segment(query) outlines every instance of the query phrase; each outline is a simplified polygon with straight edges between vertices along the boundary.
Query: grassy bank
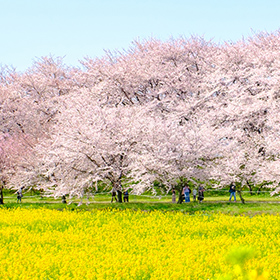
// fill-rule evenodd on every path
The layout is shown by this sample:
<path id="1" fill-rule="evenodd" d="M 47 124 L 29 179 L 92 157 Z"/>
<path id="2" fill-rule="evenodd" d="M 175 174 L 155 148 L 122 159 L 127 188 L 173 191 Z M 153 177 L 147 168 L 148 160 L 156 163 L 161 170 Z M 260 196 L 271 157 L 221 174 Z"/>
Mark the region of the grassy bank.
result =
<path id="1" fill-rule="evenodd" d="M 228 202 L 228 191 L 209 191 L 205 192 L 205 200 L 201 203 L 191 201 L 190 203 L 176 204 L 171 204 L 171 195 L 154 196 L 150 195 L 142 195 L 138 196 L 134 195 L 130 195 L 129 199 L 129 203 L 111 203 L 111 195 L 108 193 L 96 194 L 82 200 L 83 204 L 79 206 L 81 199 L 76 198 L 71 200 L 67 197 L 67 204 L 61 204 L 61 198 L 55 199 L 51 197 L 42 196 L 38 193 L 34 192 L 25 192 L 21 203 L 16 203 L 17 199 L 13 191 L 8 191 L 5 193 L 4 200 L 5 204 L 0 207 L 7 208 L 18 208 L 16 207 L 36 209 L 38 208 L 57 209 L 83 210 L 100 209 L 118 209 L 123 210 L 127 209 L 147 211 L 159 210 L 162 211 L 175 211 L 193 213 L 200 212 L 223 213 L 235 215 L 245 214 L 248 215 L 252 215 L 264 213 L 275 214 L 280 212 L 280 198 L 277 196 L 272 198 L 268 192 L 264 192 L 258 195 L 251 195 L 248 193 L 243 193 L 246 203 L 241 205 L 240 199 L 237 196 L 237 203 L 232 203 Z"/>
<path id="2" fill-rule="evenodd" d="M 102 203 L 94 203 L 78 205 L 78 203 L 73 203 L 69 205 L 60 203 L 46 202 L 42 203 L 26 202 L 19 204 L 12 202 L 10 203 L 6 203 L 0 207 L 1 208 L 14 208 L 37 209 L 41 208 L 63 210 L 68 210 L 89 211 L 95 209 L 115 209 L 124 210 L 126 209 L 146 211 L 160 210 L 161 211 L 176 211 L 194 214 L 199 212 L 218 213 L 222 213 L 234 215 L 247 215 L 252 216 L 258 214 L 276 214 L 280 213 L 280 204 L 275 202 L 258 202 L 242 204 L 241 203 L 217 202 L 207 202 L 199 203 L 195 202 L 179 204 L 175 204 L 164 202 L 143 202 L 133 203 L 135 202 L 127 203 L 110 203 L 106 202 Z"/>

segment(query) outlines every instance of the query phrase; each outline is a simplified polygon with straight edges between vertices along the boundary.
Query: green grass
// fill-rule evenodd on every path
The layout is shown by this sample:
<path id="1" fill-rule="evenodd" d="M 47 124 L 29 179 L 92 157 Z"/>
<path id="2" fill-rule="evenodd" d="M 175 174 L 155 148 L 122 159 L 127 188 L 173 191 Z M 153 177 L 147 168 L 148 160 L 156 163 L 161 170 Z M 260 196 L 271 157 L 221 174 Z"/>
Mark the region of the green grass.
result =
<path id="1" fill-rule="evenodd" d="M 0 207 L 15 208 L 13 207 L 34 208 L 45 208 L 63 210 L 61 209 L 78 210 L 105 209 L 111 208 L 123 210 L 128 209 L 146 211 L 160 210 L 161 211 L 178 211 L 190 213 L 203 212 L 210 212 L 215 213 L 220 212 L 235 215 L 252 215 L 264 213 L 275 214 L 280 213 L 280 196 L 271 197 L 269 192 L 264 192 L 258 195 L 251 195 L 247 192 L 242 193 L 246 204 L 241 204 L 240 199 L 237 194 L 237 203 L 228 203 L 229 195 L 228 191 L 205 191 L 205 200 L 201 203 L 191 201 L 190 203 L 174 204 L 171 203 L 171 195 L 154 196 L 150 195 L 142 195 L 138 196 L 134 195 L 129 196 L 129 203 L 111 203 L 111 194 L 97 194 L 93 197 L 83 198 L 83 203 L 81 206 L 77 206 L 81 200 L 77 198 L 70 200 L 67 196 L 67 202 L 73 201 L 70 205 L 61 203 L 61 198 L 56 199 L 51 197 L 42 196 L 37 192 L 25 192 L 21 203 L 16 203 L 17 200 L 16 195 L 12 190 L 5 190 L 4 195 L 4 205 Z"/>
<path id="2" fill-rule="evenodd" d="M 231 214 L 235 214 L 268 213 L 278 213 L 280 209 L 280 204 L 276 203 L 250 203 L 246 204 L 236 203 L 237 204 L 227 202 L 223 203 L 202 202 L 202 203 L 195 202 L 179 204 L 173 204 L 169 202 L 139 202 L 137 203 L 133 202 L 128 203 L 112 203 L 94 204 L 78 206 L 82 209 L 91 209 L 95 208 L 102 209 L 107 208 L 120 209 L 124 210 L 125 209 L 148 211 L 158 210 L 163 211 L 178 211 L 190 213 L 203 212 L 211 212 L 215 213 L 220 212 Z"/>
<path id="3" fill-rule="evenodd" d="M 242 192 L 242 194 L 246 201 L 280 201 L 280 196 L 271 196 L 269 191 L 262 192 L 258 195 L 255 191 L 252 195 L 248 191 Z M 163 194 L 155 196 L 149 193 L 141 195 L 130 195 L 130 200 L 135 202 L 148 201 L 167 201 L 165 202 L 171 201 L 171 195 L 169 194 L 167 195 Z M 209 201 L 228 201 L 229 195 L 228 190 L 207 190 L 205 193 L 205 199 Z M 35 190 L 33 191 L 23 192 L 25 200 L 36 201 L 36 202 L 45 201 L 58 201 L 61 199 L 55 199 L 51 197 L 43 196 L 41 199 L 40 192 Z M 90 201 L 101 202 L 108 202 L 112 199 L 110 193 L 97 193 L 93 195 L 95 196 L 90 196 Z M 9 201 L 13 201 L 16 200 L 16 196 L 15 191 L 4 189 L 4 198 Z M 237 193 L 236 192 L 237 200 L 240 200 Z M 79 199 L 74 199 L 77 201 Z"/>
<path id="4" fill-rule="evenodd" d="M 171 195 L 151 196 L 153 195 L 130 195 L 129 198 L 130 202 L 138 203 L 139 202 L 155 202 L 153 203 L 162 202 L 171 202 Z M 262 193 L 258 195 L 251 195 L 247 192 L 242 194 L 242 195 L 246 202 L 280 202 L 280 196 L 275 196 L 271 197 L 269 192 Z M 29 192 L 24 194 L 22 201 L 32 203 L 57 203 L 61 202 L 61 198 L 46 197 L 46 196 L 41 197 L 39 194 Z M 217 193 L 213 191 L 206 191 L 205 194 L 205 201 L 210 202 L 228 202 L 229 196 L 228 192 L 221 192 Z M 111 194 L 96 194 L 93 198 L 91 195 L 88 200 L 86 197 L 82 198 L 84 203 L 88 201 L 91 203 L 107 203 L 111 201 Z M 17 202 L 16 194 L 10 191 L 4 195 L 4 202 Z M 70 200 L 72 201 L 78 203 L 81 199 L 75 198 Z M 236 193 L 238 203 L 240 199 Z M 68 197 L 67 200 L 69 203 L 70 199 Z"/>
<path id="5" fill-rule="evenodd" d="M 194 214 L 199 212 L 216 213 L 222 213 L 234 215 L 246 215 L 253 216 L 257 214 L 276 214 L 280 213 L 280 203 L 249 203 L 245 204 L 237 203 L 236 204 L 230 203 L 216 203 L 204 202 L 200 204 L 198 203 L 181 204 L 161 203 L 147 202 L 149 203 L 140 202 L 138 203 L 93 203 L 88 205 L 84 204 L 80 206 L 76 203 L 69 205 L 64 204 L 60 203 L 24 203 L 20 204 L 14 203 L 7 203 L 1 206 L 0 207 L 9 208 L 16 208 L 18 207 L 23 208 L 34 209 L 43 208 L 61 210 L 70 210 L 89 211 L 92 209 L 113 209 L 124 210 L 126 209 L 146 211 L 152 211 L 156 210 L 163 211 L 179 211 L 187 213 Z"/>

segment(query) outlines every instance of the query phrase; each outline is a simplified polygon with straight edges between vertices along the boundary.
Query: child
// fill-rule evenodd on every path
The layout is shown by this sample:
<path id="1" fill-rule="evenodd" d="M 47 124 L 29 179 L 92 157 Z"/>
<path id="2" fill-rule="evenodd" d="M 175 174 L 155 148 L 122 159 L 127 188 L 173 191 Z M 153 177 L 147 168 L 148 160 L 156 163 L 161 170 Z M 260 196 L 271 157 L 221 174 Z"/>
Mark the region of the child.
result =
<path id="1" fill-rule="evenodd" d="M 17 190 L 17 203 L 19 203 L 20 202 L 21 204 L 21 199 L 22 195 L 19 190 L 18 192 Z"/>

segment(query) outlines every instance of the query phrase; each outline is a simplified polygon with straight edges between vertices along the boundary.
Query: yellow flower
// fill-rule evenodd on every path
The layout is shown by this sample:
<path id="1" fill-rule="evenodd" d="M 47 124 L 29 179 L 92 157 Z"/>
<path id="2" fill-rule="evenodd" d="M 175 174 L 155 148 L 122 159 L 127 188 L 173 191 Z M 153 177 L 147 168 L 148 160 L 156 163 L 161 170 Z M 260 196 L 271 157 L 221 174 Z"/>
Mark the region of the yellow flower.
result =
<path id="1" fill-rule="evenodd" d="M 249 280 L 272 279 L 280 279 L 280 269 L 278 265 L 279 254 L 279 246 L 280 216 L 261 215 L 252 218 L 244 216 L 233 216 L 222 214 L 199 213 L 195 215 L 187 215 L 180 213 L 152 211 L 153 212 L 110 210 L 93 210 L 89 212 L 61 211 L 41 209 L 32 210 L 24 209 L 2 209 L 0 211 L 0 259 L 1 263 L 0 274 L 3 279 L 56 279 L 166 279 L 222 279 L 223 275 L 228 275 L 229 279 L 241 279 L 244 274 Z M 251 255 L 246 248 L 253 248 L 256 253 Z M 226 256 L 231 256 L 232 262 L 228 262 Z M 233 250 L 237 250 L 235 255 L 229 255 Z"/>

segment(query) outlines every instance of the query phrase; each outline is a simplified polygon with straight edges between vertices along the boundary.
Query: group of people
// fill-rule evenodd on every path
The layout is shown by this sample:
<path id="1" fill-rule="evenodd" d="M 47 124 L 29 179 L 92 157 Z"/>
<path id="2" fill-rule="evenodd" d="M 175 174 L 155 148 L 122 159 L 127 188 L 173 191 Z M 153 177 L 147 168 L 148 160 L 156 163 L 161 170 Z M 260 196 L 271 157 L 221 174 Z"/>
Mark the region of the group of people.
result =
<path id="1" fill-rule="evenodd" d="M 23 188 L 22 187 L 16 192 L 17 196 L 17 203 L 21 203 L 21 200 L 23 196 L 22 192 Z"/>
<path id="2" fill-rule="evenodd" d="M 112 194 L 111 203 L 115 200 L 117 202 L 118 202 L 117 193 L 117 191 L 115 187 L 113 187 L 112 190 Z M 128 190 L 125 190 L 123 193 L 123 201 L 125 202 L 129 202 L 129 195 Z"/>
<path id="3" fill-rule="evenodd" d="M 199 200 L 197 201 L 202 202 L 204 199 L 204 193 L 205 189 L 201 186 L 199 186 L 198 191 L 197 191 L 194 187 L 193 192 L 187 184 L 182 190 L 182 194 L 184 197 L 185 202 L 190 202 L 190 196 L 192 192 L 193 197 L 193 201 Z M 234 183 L 231 183 L 229 191 L 230 195 L 229 199 L 230 203 L 233 196 L 234 202 L 236 202 L 236 188 Z M 112 194 L 111 203 L 115 200 L 117 203 L 118 201 L 117 194 L 117 190 L 113 186 L 112 190 Z M 17 203 L 21 203 L 21 200 L 23 196 L 22 192 L 24 188 L 21 188 L 16 192 L 17 196 Z M 127 190 L 126 189 L 123 193 L 123 201 L 125 202 L 129 202 L 129 194 Z M 176 192 L 174 187 L 172 190 L 172 203 L 176 203 Z"/>
<path id="4" fill-rule="evenodd" d="M 204 193 L 205 189 L 201 186 L 199 186 L 198 191 L 197 191 L 194 187 L 193 192 L 187 184 L 183 189 L 182 192 L 185 202 L 190 202 L 190 196 L 192 192 L 193 200 L 194 201 L 199 200 L 197 201 L 201 202 L 204 200 Z M 236 188 L 234 183 L 231 183 L 229 191 L 230 195 L 229 200 L 231 203 L 231 199 L 234 198 L 234 202 L 236 202 Z M 117 203 L 118 201 L 117 194 L 117 190 L 113 186 L 112 190 L 112 194 L 111 203 L 115 200 Z M 16 192 L 17 196 L 17 203 L 21 203 L 21 200 L 23 196 L 22 192 L 23 188 L 21 188 Z M 123 201 L 125 202 L 129 202 L 129 194 L 127 190 L 126 189 L 123 193 Z M 172 203 L 176 203 L 176 192 L 174 187 L 172 190 Z"/>
<path id="5" fill-rule="evenodd" d="M 199 202 L 202 202 L 204 199 L 204 193 L 205 189 L 201 186 L 199 186 L 198 191 L 195 189 L 193 189 L 193 192 L 191 190 L 189 186 L 187 185 L 183 188 L 182 193 L 182 194 L 184 197 L 185 202 L 190 202 L 190 197 L 191 191 L 193 195 L 193 201 L 196 201 L 197 198 Z M 230 193 L 229 202 L 231 202 L 231 199 L 234 198 L 234 202 L 236 202 L 236 187 L 234 183 L 233 182 L 230 186 L 229 193 Z M 176 195 L 175 188 L 173 188 L 172 191 L 172 203 L 176 203 Z M 197 195 L 198 194 L 198 197 Z"/>
<path id="6" fill-rule="evenodd" d="M 204 199 L 204 193 L 205 189 L 201 186 L 199 186 L 198 191 L 195 189 L 192 191 L 188 185 L 187 185 L 183 188 L 182 193 L 182 194 L 184 197 L 185 202 L 190 202 L 190 197 L 192 192 L 193 197 L 193 201 L 199 200 L 197 201 L 202 202 Z M 172 203 L 176 203 L 176 192 L 174 187 L 172 190 Z"/>

